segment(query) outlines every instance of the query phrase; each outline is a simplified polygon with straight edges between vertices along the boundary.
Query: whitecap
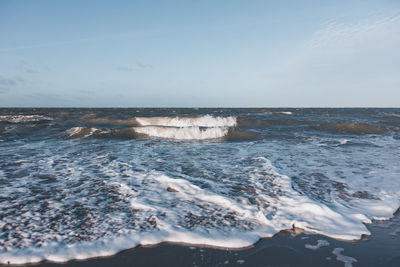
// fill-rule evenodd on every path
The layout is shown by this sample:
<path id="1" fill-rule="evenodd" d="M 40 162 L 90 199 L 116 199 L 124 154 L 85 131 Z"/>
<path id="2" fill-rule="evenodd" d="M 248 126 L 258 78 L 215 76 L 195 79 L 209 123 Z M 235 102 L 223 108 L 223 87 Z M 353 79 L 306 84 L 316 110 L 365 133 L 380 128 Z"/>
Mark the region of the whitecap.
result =
<path id="1" fill-rule="evenodd" d="M 201 127 L 232 127 L 236 126 L 237 122 L 236 117 L 231 116 L 227 117 L 218 117 L 220 116 L 215 117 L 208 115 L 198 117 L 136 117 L 136 121 L 142 126 L 160 126 L 183 127 L 190 127 L 194 126 Z"/>

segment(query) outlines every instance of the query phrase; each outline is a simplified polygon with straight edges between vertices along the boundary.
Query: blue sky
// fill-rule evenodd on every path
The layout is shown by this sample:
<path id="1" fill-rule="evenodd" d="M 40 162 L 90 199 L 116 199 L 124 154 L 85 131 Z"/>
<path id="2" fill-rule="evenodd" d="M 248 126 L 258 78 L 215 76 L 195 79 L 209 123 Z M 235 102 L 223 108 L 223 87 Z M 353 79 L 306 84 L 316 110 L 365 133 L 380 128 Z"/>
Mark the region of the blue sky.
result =
<path id="1" fill-rule="evenodd" d="M 349 106 L 400 107 L 400 0 L 331 1 L 327 0 L 315 1 L 137 1 L 28 1 L 0 0 L 0 106 L 89 107 L 335 107 Z"/>

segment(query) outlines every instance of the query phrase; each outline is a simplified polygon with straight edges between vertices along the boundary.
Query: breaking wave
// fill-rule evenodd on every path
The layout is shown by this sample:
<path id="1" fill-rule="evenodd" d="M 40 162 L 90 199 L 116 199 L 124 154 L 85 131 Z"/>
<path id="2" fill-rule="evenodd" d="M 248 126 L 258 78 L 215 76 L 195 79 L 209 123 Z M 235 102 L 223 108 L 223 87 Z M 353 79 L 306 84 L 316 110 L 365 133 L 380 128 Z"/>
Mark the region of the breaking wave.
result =
<path id="1" fill-rule="evenodd" d="M 224 138 L 229 139 L 251 139 L 259 136 L 255 133 L 238 131 L 233 128 L 238 125 L 236 117 L 215 117 L 208 115 L 197 117 L 138 117 L 127 120 L 96 119 L 91 121 L 101 124 L 106 123 L 115 122 L 120 125 L 133 125 L 133 127 L 118 129 L 102 129 L 90 127 L 73 127 L 66 131 L 63 135 L 69 138 L 85 138 L 91 136 L 96 136 L 120 138 L 128 138 L 132 139 L 139 138 L 161 138 L 179 140 L 195 140 L 218 139 Z"/>
<path id="2" fill-rule="evenodd" d="M 258 138 L 260 135 L 256 133 L 241 131 L 226 127 L 181 127 L 149 126 L 135 127 L 119 129 L 102 129 L 87 127 L 74 127 L 64 132 L 65 137 L 74 139 L 91 137 L 123 139 L 152 138 L 159 138 L 177 140 L 206 140 L 211 139 L 238 140 L 250 140 Z"/>
<path id="3" fill-rule="evenodd" d="M 228 127 L 193 127 L 195 126 L 187 127 L 176 127 L 154 126 L 149 126 L 145 127 L 134 127 L 134 129 L 137 133 L 144 134 L 151 137 L 166 138 L 170 139 L 183 140 L 193 140 L 214 139 L 221 138 L 227 135 L 229 130 Z"/>
<path id="4" fill-rule="evenodd" d="M 193 140 L 216 139 L 226 137 L 231 128 L 237 125 L 237 118 L 232 116 L 226 117 L 214 117 L 209 115 L 205 115 L 200 117 L 136 117 L 136 120 L 142 127 L 132 127 L 137 133 L 152 137 L 182 140 Z"/>
<path id="5" fill-rule="evenodd" d="M 236 117 L 231 116 L 227 117 L 215 117 L 208 115 L 198 117 L 136 117 L 136 121 L 142 126 L 160 126 L 183 127 L 190 127 L 194 126 L 201 127 L 233 127 L 237 125 L 237 121 Z"/>

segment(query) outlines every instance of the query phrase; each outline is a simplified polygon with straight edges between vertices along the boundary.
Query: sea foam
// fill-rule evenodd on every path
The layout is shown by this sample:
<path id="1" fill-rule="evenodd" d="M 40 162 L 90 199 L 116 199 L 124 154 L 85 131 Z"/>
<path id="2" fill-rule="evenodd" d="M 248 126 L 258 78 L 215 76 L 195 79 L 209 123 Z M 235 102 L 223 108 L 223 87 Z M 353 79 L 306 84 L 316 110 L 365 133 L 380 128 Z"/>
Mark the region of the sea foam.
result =
<path id="1" fill-rule="evenodd" d="M 363 234 L 370 233 L 362 223 L 370 220 L 361 214 L 355 214 L 346 207 L 337 207 L 333 209 L 296 192 L 291 187 L 290 178 L 277 172 L 269 160 L 263 157 L 249 159 L 255 162 L 258 167 L 247 173 L 250 177 L 250 183 L 258 199 L 255 205 L 229 194 L 224 194 L 218 186 L 213 189 L 203 188 L 185 179 L 171 177 L 153 170 L 148 173 L 121 172 L 131 178 L 123 183 L 116 170 L 125 169 L 125 164 L 114 162 L 104 168 L 98 158 L 100 171 L 108 174 L 110 178 L 104 181 L 102 187 L 119 193 L 119 203 L 128 203 L 132 215 L 117 213 L 113 215 L 114 224 L 106 223 L 104 217 L 100 222 L 97 231 L 109 234 L 97 237 L 94 232 L 91 240 L 72 241 L 71 237 L 84 234 L 78 229 L 64 225 L 61 233 L 48 233 L 40 221 L 48 221 L 54 211 L 48 211 L 48 215 L 37 213 L 34 209 L 15 219 L 23 221 L 29 218 L 34 225 L 28 225 L 30 229 L 21 241 L 11 240 L 4 242 L 5 250 L 0 252 L 0 263 L 20 264 L 38 262 L 44 260 L 63 262 L 69 260 L 112 255 L 122 250 L 140 245 L 148 245 L 163 242 L 180 242 L 230 248 L 248 247 L 260 238 L 270 237 L 281 230 L 296 227 L 337 238 L 350 240 L 357 239 Z M 83 184 L 79 187 L 85 191 L 75 196 L 70 196 L 71 200 L 63 200 L 64 205 L 72 200 L 80 202 L 79 198 L 88 195 L 93 185 Z M 130 221 L 130 215 L 136 226 L 125 225 L 115 233 L 110 232 L 125 220 Z M 265 178 L 275 184 L 277 194 L 269 195 Z M 33 237 L 44 241 L 41 246 L 30 244 Z M 29 245 L 18 248 L 17 243 Z M 52 164 L 53 160 L 41 165 Z M 72 222 L 77 219 L 71 218 L 68 221 Z M 90 208 L 90 201 L 85 208 Z M 55 205 L 57 210 L 61 206 Z M 19 232 L 18 228 L 13 232 Z"/>

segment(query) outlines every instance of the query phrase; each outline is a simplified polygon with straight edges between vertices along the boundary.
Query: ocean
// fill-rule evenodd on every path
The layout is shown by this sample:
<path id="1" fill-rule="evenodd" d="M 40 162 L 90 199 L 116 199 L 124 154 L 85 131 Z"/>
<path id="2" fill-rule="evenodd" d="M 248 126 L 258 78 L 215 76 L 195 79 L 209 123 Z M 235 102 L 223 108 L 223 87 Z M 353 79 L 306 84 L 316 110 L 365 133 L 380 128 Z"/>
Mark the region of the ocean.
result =
<path id="1" fill-rule="evenodd" d="M 400 206 L 400 109 L 360 108 L 356 109 L 340 108 L 300 109 L 246 108 L 125 108 L 1 108 L 0 113 L 0 264 L 19 264 L 39 262 L 45 260 L 60 262 L 71 260 L 113 255 L 120 251 L 138 246 L 172 242 L 224 248 L 244 248 L 286 229 L 298 229 L 340 240 L 356 240 L 371 234 L 366 226 L 373 220 L 389 220 Z"/>

